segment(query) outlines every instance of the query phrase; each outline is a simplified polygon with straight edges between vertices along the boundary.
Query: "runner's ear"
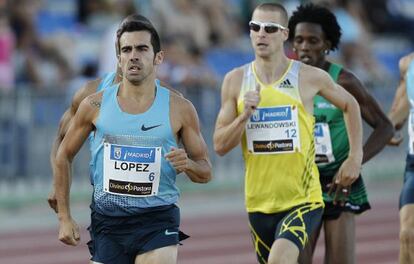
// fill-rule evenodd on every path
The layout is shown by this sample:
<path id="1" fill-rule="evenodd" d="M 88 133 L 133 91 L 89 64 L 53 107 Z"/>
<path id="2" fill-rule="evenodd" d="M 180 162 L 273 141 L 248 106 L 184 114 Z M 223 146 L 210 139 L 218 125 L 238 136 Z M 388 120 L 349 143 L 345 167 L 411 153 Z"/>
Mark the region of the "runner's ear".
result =
<path id="1" fill-rule="evenodd" d="M 118 69 L 123 69 L 121 67 L 120 60 L 120 56 L 118 53 L 117 58 L 117 66 L 120 68 Z"/>
<path id="2" fill-rule="evenodd" d="M 164 53 L 163 51 L 159 51 L 156 55 L 155 53 L 154 64 L 157 65 L 158 65 L 162 63 L 164 58 Z"/>

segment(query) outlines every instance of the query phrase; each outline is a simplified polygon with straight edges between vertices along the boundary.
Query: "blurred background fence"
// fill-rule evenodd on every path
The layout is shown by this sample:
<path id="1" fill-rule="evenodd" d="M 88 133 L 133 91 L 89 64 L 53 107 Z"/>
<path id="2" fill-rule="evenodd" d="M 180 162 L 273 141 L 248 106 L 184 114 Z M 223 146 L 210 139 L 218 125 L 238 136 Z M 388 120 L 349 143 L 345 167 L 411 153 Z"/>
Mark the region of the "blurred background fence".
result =
<path id="1" fill-rule="evenodd" d="M 56 134 L 59 119 L 69 104 L 69 99 L 65 93 L 45 93 L 23 89 L 19 92 L 0 96 L 0 165 L 1 169 L 0 184 L 0 206 L 11 207 L 22 203 L 44 201 L 51 184 L 51 169 L 49 164 L 50 150 Z M 202 132 L 207 143 L 214 170 L 214 180 L 207 185 L 193 185 L 183 176 L 177 178 L 181 188 L 187 191 L 236 189 L 241 191 L 243 183 L 244 167 L 239 147 L 223 157 L 220 157 L 214 153 L 212 141 L 215 120 L 220 105 L 219 90 L 206 87 L 189 91 L 190 88 L 183 87 L 180 91 L 193 102 L 199 114 Z M 364 166 L 364 177 L 367 181 L 390 180 L 401 180 L 405 157 L 405 142 L 399 148 L 388 147 L 372 161 Z M 75 198 L 83 199 L 89 198 L 90 190 L 88 171 L 89 152 L 86 143 L 76 158 L 73 167 L 73 193 Z M 393 95 L 393 89 L 376 89 L 372 91 L 385 110 L 389 108 Z M 365 126 L 365 137 L 370 133 L 370 128 Z"/>

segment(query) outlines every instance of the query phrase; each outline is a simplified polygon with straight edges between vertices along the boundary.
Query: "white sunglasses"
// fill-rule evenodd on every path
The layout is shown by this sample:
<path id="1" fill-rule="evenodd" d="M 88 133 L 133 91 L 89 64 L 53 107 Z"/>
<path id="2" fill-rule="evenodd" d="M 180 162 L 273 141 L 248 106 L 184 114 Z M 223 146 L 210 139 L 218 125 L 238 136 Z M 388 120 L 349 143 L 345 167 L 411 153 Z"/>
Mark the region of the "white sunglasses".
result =
<path id="1" fill-rule="evenodd" d="M 279 24 L 270 22 L 263 22 L 251 21 L 250 20 L 249 25 L 250 30 L 252 30 L 256 32 L 259 32 L 261 28 L 264 28 L 264 31 L 267 33 L 275 33 L 279 31 L 279 30 L 283 30 L 287 29 L 287 28 Z"/>

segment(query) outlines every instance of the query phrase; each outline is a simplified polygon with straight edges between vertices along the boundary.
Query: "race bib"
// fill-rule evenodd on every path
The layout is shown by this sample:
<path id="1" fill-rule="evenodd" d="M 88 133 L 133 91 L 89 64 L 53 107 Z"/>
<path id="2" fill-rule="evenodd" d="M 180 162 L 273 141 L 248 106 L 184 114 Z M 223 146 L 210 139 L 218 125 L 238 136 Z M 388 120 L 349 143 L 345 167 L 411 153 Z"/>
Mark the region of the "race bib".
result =
<path id="1" fill-rule="evenodd" d="M 104 141 L 103 184 L 103 188 L 106 193 L 136 197 L 144 197 L 153 196 L 158 194 L 161 169 L 161 147 L 143 147 L 113 144 Z"/>
<path id="2" fill-rule="evenodd" d="M 315 126 L 314 136 L 315 140 L 315 152 L 316 150 L 315 162 L 319 165 L 328 164 L 336 160 L 333 154 L 332 142 L 331 139 L 329 125 L 326 123 L 316 123 Z"/>
<path id="3" fill-rule="evenodd" d="M 292 105 L 288 105 L 285 106 L 257 108 L 250 118 L 246 126 L 247 147 L 250 153 L 259 154 L 272 154 L 291 153 L 300 151 L 299 127 L 298 120 L 298 110 L 296 106 Z"/>

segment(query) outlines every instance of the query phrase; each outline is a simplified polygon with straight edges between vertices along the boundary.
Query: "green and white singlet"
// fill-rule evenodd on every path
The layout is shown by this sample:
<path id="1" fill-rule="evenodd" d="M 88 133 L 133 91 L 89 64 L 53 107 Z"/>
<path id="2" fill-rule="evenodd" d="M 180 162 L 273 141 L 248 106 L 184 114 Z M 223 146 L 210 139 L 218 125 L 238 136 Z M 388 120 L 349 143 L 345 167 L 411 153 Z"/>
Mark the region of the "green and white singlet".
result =
<path id="1" fill-rule="evenodd" d="M 314 101 L 315 131 L 315 141 L 316 155 L 315 160 L 318 166 L 323 194 L 323 199 L 326 204 L 324 216 L 328 215 L 336 218 L 341 211 L 350 211 L 356 213 L 361 213 L 370 208 L 368 200 L 367 194 L 363 180 L 361 176 L 351 185 L 351 192 L 344 207 L 331 205 L 333 198 L 327 194 L 329 189 L 325 186 L 330 183 L 342 164 L 347 159 L 349 152 L 349 141 L 345 122 L 343 112 L 324 98 L 320 96 L 315 96 Z M 328 73 L 336 83 L 343 66 L 332 63 L 329 68 Z"/>

